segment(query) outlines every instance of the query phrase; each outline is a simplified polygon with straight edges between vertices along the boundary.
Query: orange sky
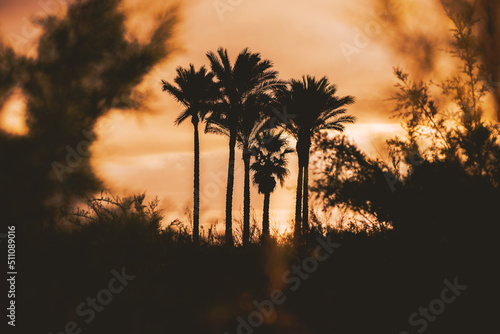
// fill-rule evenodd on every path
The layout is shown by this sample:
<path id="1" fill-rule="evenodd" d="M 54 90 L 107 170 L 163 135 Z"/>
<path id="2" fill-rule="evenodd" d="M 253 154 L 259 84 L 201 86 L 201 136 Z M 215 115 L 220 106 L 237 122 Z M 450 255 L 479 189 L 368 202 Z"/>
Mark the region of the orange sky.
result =
<path id="1" fill-rule="evenodd" d="M 411 32 L 418 28 L 428 34 L 444 35 L 450 27 L 443 23 L 444 11 L 432 0 L 386 1 L 390 5 L 379 6 L 385 1 L 295 0 L 190 0 L 182 5 L 182 18 L 176 33 L 179 48 L 166 62 L 152 70 L 142 87 L 152 93 L 149 105 L 150 113 L 141 116 L 117 111 L 113 111 L 99 123 L 99 139 L 92 148 L 95 169 L 112 191 L 118 194 L 147 191 L 149 196 L 159 196 L 166 211 L 167 221 L 179 217 L 185 220 L 184 209 L 192 206 L 192 151 L 193 141 L 191 124 L 187 122 L 178 127 L 173 127 L 173 121 L 181 109 L 170 96 L 160 91 L 160 79 L 171 81 L 178 65 L 186 66 L 191 62 L 198 66 L 208 63 L 205 53 L 220 46 L 226 47 L 233 59 L 245 46 L 273 61 L 282 79 L 297 78 L 305 74 L 320 76 L 327 75 L 331 81 L 339 86 L 339 94 L 357 96 L 357 103 L 348 109 L 350 113 L 358 117 L 358 124 L 348 126 L 347 132 L 367 153 L 376 154 L 384 140 L 400 130 L 398 124 L 389 119 L 392 104 L 388 100 L 394 81 L 392 66 L 403 65 L 415 67 L 415 57 L 405 57 L 395 44 L 402 35 L 401 27 Z M 223 219 L 227 157 L 227 138 L 202 134 L 201 139 L 201 205 L 202 225 Z M 27 53 L 36 42 L 36 33 L 29 24 L 29 20 L 36 11 L 56 11 L 64 7 L 66 0 L 21 0 L 0 0 L 0 28 L 11 42 L 13 36 L 25 36 L 25 44 L 16 48 Z M 283 189 L 279 189 L 271 196 L 271 220 L 291 221 L 294 207 L 295 169 L 296 160 L 292 159 L 290 168 L 292 172 Z M 130 1 L 134 13 L 145 13 L 130 21 L 131 32 L 141 35 L 150 15 L 155 15 L 156 6 L 164 6 L 165 0 L 148 2 L 146 6 Z M 241 159 L 241 152 L 237 152 L 236 178 L 234 204 L 236 218 L 242 218 L 243 177 Z M 256 209 L 257 221 L 261 220 L 262 197 L 252 188 L 252 206 Z M 437 61 L 442 71 L 447 64 L 440 55 Z M 225 4 L 227 10 L 219 13 L 214 7 Z M 385 21 L 388 12 L 391 16 L 391 22 Z M 359 37 L 359 32 L 365 32 L 365 37 Z M 41 3 L 52 4 L 42 8 Z"/>

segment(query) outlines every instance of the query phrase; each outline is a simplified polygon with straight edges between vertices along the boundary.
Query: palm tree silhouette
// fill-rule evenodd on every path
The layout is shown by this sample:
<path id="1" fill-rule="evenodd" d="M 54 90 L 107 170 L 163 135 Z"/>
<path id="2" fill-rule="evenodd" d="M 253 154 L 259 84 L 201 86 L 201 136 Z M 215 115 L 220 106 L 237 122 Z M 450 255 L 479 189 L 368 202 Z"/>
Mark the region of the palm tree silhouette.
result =
<path id="1" fill-rule="evenodd" d="M 199 241 L 199 218 L 200 196 L 200 156 L 199 133 L 198 124 L 204 120 L 208 113 L 212 108 L 214 102 L 218 97 L 218 87 L 213 81 L 214 75 L 203 66 L 197 71 L 192 63 L 187 69 L 179 67 L 176 70 L 177 75 L 174 79 L 176 86 L 162 80 L 162 89 L 174 96 L 176 100 L 182 104 L 185 108 L 175 121 L 176 126 L 180 124 L 185 120 L 190 118 L 194 128 L 194 187 L 193 200 L 194 204 L 193 217 L 193 241 L 196 245 Z"/>
<path id="2" fill-rule="evenodd" d="M 290 173 L 286 167 L 288 163 L 287 154 L 295 151 L 288 147 L 287 139 L 282 136 L 283 132 L 273 133 L 273 130 L 266 130 L 258 134 L 256 138 L 256 143 L 251 147 L 255 161 L 250 168 L 254 171 L 253 180 L 254 184 L 258 186 L 259 193 L 264 194 L 263 216 L 262 223 L 262 232 L 264 237 L 269 237 L 269 217 L 270 195 L 275 189 L 277 184 L 276 179 L 279 180 L 281 186 L 283 186 L 286 177 Z"/>
<path id="3" fill-rule="evenodd" d="M 244 200 L 243 239 L 243 244 L 248 245 L 250 234 L 250 209 L 251 205 L 250 186 L 250 162 L 252 154 L 251 149 L 256 140 L 258 132 L 261 130 L 267 118 L 268 110 L 271 106 L 271 96 L 263 93 L 261 94 L 254 94 L 248 97 L 242 107 L 243 112 L 238 122 L 236 132 L 236 139 L 238 146 L 242 151 L 242 159 L 244 163 Z M 225 119 L 221 118 L 214 114 L 207 126 L 206 132 L 225 135 L 229 137 L 229 126 L 225 123 Z"/>
<path id="4" fill-rule="evenodd" d="M 345 128 L 345 123 L 355 123 L 355 117 L 346 114 L 345 106 L 355 103 L 355 98 L 351 96 L 337 97 L 337 86 L 330 83 L 326 76 L 318 80 L 312 76 L 303 76 L 301 80 L 290 79 L 288 86 L 276 88 L 276 99 L 280 107 L 285 108 L 291 117 L 278 120 L 285 129 L 297 140 L 296 148 L 299 169 L 297 183 L 295 222 L 295 238 L 299 236 L 302 231 L 308 230 L 308 175 L 309 155 L 312 136 L 321 130 L 334 130 L 342 132 Z"/>
<path id="5" fill-rule="evenodd" d="M 216 54 L 212 52 L 206 53 L 211 63 L 211 68 L 221 88 L 221 96 L 211 115 L 207 120 L 207 132 L 211 132 L 214 127 L 219 127 L 219 131 L 229 136 L 229 154 L 226 196 L 226 244 L 233 245 L 232 228 L 232 203 L 234 180 L 235 146 L 238 138 L 238 129 L 244 117 L 245 112 L 252 99 L 258 100 L 263 99 L 272 88 L 280 82 L 277 78 L 277 71 L 273 70 L 271 61 L 262 59 L 260 53 L 252 53 L 246 48 L 240 52 L 233 66 L 230 61 L 226 49 L 219 48 Z M 249 187 L 249 171 L 245 183 L 248 184 L 248 191 L 245 190 L 245 196 L 244 225 L 249 225 L 249 210 L 250 206 Z M 216 126 L 209 125 L 216 124 Z"/>

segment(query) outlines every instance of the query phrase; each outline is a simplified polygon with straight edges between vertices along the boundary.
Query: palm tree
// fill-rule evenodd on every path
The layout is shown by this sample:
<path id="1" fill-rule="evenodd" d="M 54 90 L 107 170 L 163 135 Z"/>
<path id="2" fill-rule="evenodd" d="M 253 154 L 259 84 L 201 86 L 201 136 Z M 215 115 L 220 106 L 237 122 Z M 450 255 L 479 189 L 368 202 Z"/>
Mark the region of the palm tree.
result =
<path id="1" fill-rule="evenodd" d="M 284 120 L 278 120 L 285 129 L 297 140 L 296 148 L 299 169 L 298 173 L 296 199 L 295 228 L 295 238 L 299 236 L 302 231 L 308 230 L 308 170 L 311 139 L 314 134 L 322 130 L 335 130 L 341 132 L 345 130 L 345 123 L 355 123 L 355 117 L 346 114 L 345 106 L 353 104 L 356 99 L 351 96 L 337 97 L 337 86 L 330 83 L 326 76 L 318 80 L 311 76 L 303 76 L 301 80 L 291 79 L 287 87 L 279 87 L 276 91 L 276 98 L 279 106 L 286 109 L 290 117 Z"/>
<path id="2" fill-rule="evenodd" d="M 289 148 L 287 140 L 282 135 L 282 131 L 273 135 L 272 130 L 267 130 L 259 133 L 256 139 L 256 145 L 252 146 L 253 155 L 256 161 L 250 166 L 254 172 L 253 181 L 258 187 L 259 193 L 264 194 L 263 216 L 262 223 L 262 233 L 265 238 L 269 236 L 269 217 L 270 195 L 275 189 L 277 183 L 275 179 L 278 179 L 282 187 L 286 177 L 290 173 L 286 167 L 288 163 L 287 154 L 293 152 L 293 149 Z"/>
<path id="3" fill-rule="evenodd" d="M 272 69 L 272 62 L 268 60 L 262 60 L 261 55 L 257 53 L 251 53 L 248 49 L 244 49 L 238 56 L 233 66 L 230 61 L 226 49 L 219 48 L 216 54 L 212 52 L 206 53 L 211 63 L 211 68 L 221 88 L 222 95 L 214 109 L 213 113 L 207 120 L 207 132 L 211 132 L 212 124 L 216 124 L 216 127 L 223 128 L 222 133 L 229 136 L 229 154 L 226 196 L 226 244 L 233 245 L 232 228 L 232 203 L 234 180 L 235 147 L 238 137 L 238 130 L 250 103 L 252 99 L 259 100 L 264 99 L 272 88 L 279 83 L 276 71 Z M 245 193 L 244 202 L 246 207 L 245 212 L 249 216 L 244 218 L 244 222 L 249 221 L 250 198 L 248 189 Z"/>
<path id="4" fill-rule="evenodd" d="M 250 174 L 251 146 L 255 143 L 257 134 L 262 128 L 266 119 L 266 109 L 270 108 L 271 102 L 271 97 L 265 94 L 255 94 L 248 97 L 242 107 L 243 112 L 238 122 L 236 132 L 236 139 L 238 146 L 242 151 L 242 159 L 244 163 L 244 185 L 243 242 L 244 246 L 249 243 L 250 235 L 250 209 L 251 205 L 250 186 Z M 206 131 L 210 133 L 221 134 L 229 137 L 229 126 L 221 119 L 214 114 L 207 126 Z"/>
<path id="5" fill-rule="evenodd" d="M 186 119 L 191 118 L 191 122 L 194 128 L 194 187 L 193 200 L 194 204 L 193 217 L 193 241 L 196 245 L 199 241 L 199 218 L 200 196 L 200 164 L 199 131 L 198 127 L 199 123 L 203 121 L 212 107 L 214 102 L 218 96 L 218 87 L 213 81 L 214 75 L 203 66 L 197 72 L 192 63 L 187 69 L 180 67 L 176 68 L 175 86 L 163 80 L 162 81 L 162 89 L 174 96 L 176 100 L 184 106 L 183 112 L 179 115 L 175 121 L 176 126 L 180 124 Z"/>

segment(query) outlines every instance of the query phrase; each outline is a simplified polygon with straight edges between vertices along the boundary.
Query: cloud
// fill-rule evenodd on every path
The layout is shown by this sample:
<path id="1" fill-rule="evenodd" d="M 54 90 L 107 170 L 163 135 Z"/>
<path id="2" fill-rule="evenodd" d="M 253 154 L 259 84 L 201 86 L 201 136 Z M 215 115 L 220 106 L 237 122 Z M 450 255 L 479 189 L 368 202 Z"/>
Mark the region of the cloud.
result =
<path id="1" fill-rule="evenodd" d="M 159 84 L 161 79 L 172 81 L 177 65 L 186 66 L 192 62 L 197 66 L 209 64 L 204 53 L 220 46 L 227 47 L 232 58 L 246 46 L 273 61 L 282 79 L 297 78 L 304 74 L 319 76 L 328 75 L 330 81 L 339 85 L 339 95 L 356 95 L 357 103 L 349 108 L 349 112 L 357 116 L 360 123 L 348 126 L 348 131 L 363 148 L 371 149 L 373 140 L 377 147 L 390 132 L 375 124 L 390 122 L 392 105 L 389 100 L 395 81 L 391 70 L 394 65 L 406 65 L 410 70 L 418 68 L 424 59 L 421 75 L 437 74 L 445 63 L 442 50 L 446 48 L 448 30 L 442 9 L 437 1 L 385 1 L 381 0 L 331 1 L 280 0 L 274 1 L 259 0 L 243 1 L 224 14 L 222 21 L 214 6 L 214 1 L 192 0 L 179 3 L 179 24 L 174 28 L 175 36 L 169 45 L 169 56 L 151 69 L 148 75 L 141 77 L 140 87 L 147 97 L 148 113 L 137 114 L 114 109 L 96 122 L 98 138 L 92 147 L 92 165 L 111 187 L 125 191 L 147 190 L 151 196 L 158 194 L 167 202 L 173 200 L 185 204 L 191 201 L 193 128 L 188 123 L 174 128 L 173 121 L 182 108 L 168 94 L 162 93 Z M 171 3 L 162 1 L 141 2 L 126 0 L 123 8 L 127 14 L 127 41 L 132 42 L 136 38 L 139 46 L 150 38 L 153 30 L 151 25 Z M 225 175 L 227 159 L 227 139 L 212 135 L 202 135 L 202 183 L 221 171 Z M 367 26 L 373 31 L 366 45 L 348 61 L 341 49 L 342 43 L 353 43 L 358 30 L 364 32 Z M 293 172 L 287 184 L 288 189 L 279 190 L 271 204 L 272 208 L 293 210 L 293 203 L 288 203 L 287 198 L 293 200 L 294 176 Z M 20 17 L 30 15 L 18 1 L 16 15 L 11 15 L 9 25 L 21 30 Z M 219 198 L 201 204 L 213 206 L 223 213 L 224 190 Z M 236 208 L 241 202 L 242 188 L 237 184 L 234 203 Z M 99 74 L 96 69 L 88 83 L 99 83 Z M 261 198 L 257 193 L 252 200 L 252 205 L 260 206 Z M 187 169 L 182 171 L 171 166 L 178 162 Z M 37 0 L 23 3 L 37 7 Z M 172 163 L 174 155 L 180 158 Z M 289 165 L 294 173 L 295 164 Z M 381 26 L 378 32 L 375 22 Z M 92 128 L 93 123 L 84 126 Z"/>

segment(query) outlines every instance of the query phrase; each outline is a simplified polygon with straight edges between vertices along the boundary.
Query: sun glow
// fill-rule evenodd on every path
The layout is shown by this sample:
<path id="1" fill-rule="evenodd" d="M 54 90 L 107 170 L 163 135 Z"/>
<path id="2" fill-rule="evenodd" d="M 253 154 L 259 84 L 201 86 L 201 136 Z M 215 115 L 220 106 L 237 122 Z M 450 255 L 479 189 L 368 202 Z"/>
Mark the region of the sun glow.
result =
<path id="1" fill-rule="evenodd" d="M 20 90 L 15 90 L 3 106 L 0 111 L 0 129 L 8 133 L 15 135 L 26 135 L 29 131 L 26 122 L 26 99 Z"/>

